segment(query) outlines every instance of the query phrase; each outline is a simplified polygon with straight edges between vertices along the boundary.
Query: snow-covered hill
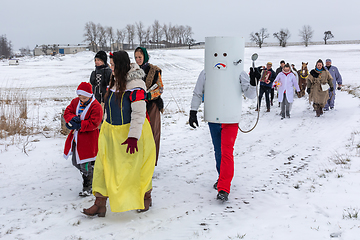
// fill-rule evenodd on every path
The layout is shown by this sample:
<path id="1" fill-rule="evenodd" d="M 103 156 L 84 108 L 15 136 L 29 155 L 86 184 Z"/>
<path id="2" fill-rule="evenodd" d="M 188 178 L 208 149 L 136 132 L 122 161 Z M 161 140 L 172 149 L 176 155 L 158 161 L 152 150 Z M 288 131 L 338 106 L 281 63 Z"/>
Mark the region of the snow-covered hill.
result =
<path id="1" fill-rule="evenodd" d="M 50 131 L 20 140 L 14 145 L 8 145 L 5 140 L 1 140 L 0 151 L 0 189 L 2 193 L 0 209 L 0 239 L 217 239 L 275 240 L 332 239 L 359 240 L 360 228 L 359 213 L 360 165 L 359 159 L 360 143 L 360 98 L 353 96 L 357 91 L 337 91 L 335 108 L 317 119 L 306 98 L 295 99 L 290 119 L 280 120 L 277 100 L 268 114 L 262 109 L 259 122 L 255 130 L 247 134 L 239 133 L 235 148 L 235 174 L 228 202 L 221 204 L 216 199 L 216 191 L 211 187 L 217 178 L 213 149 L 207 124 L 202 120 L 198 129 L 191 129 L 187 123 L 192 93 L 197 77 L 203 67 L 204 49 L 190 50 L 150 50 L 150 61 L 163 69 L 165 111 L 162 117 L 162 132 L 160 158 L 153 177 L 153 207 L 147 212 L 139 214 L 134 211 L 119 213 L 108 212 L 105 218 L 87 217 L 81 214 L 82 208 L 92 206 L 94 197 L 82 198 L 77 195 L 81 187 L 81 176 L 71 163 L 63 159 L 62 154 L 65 137 L 58 133 L 61 109 L 67 106 L 75 94 L 75 90 L 80 82 L 87 81 L 93 68 L 93 53 L 86 52 L 62 57 L 41 57 L 25 59 L 17 66 L 10 66 L 5 62 L 0 62 L 0 89 L 6 91 L 18 87 L 26 89 L 29 100 L 29 121 L 36 121 Z M 245 66 L 247 70 L 251 66 L 250 56 L 255 51 L 259 54 L 258 65 L 271 61 L 276 68 L 281 59 L 300 67 L 301 62 L 309 62 L 309 68 L 313 68 L 318 59 L 331 58 L 341 72 L 346 89 L 355 90 L 359 87 L 360 45 L 304 46 L 256 48 L 245 48 Z M 256 120 L 255 101 L 246 99 L 243 104 L 243 120 L 240 124 L 242 128 L 249 129 Z"/>

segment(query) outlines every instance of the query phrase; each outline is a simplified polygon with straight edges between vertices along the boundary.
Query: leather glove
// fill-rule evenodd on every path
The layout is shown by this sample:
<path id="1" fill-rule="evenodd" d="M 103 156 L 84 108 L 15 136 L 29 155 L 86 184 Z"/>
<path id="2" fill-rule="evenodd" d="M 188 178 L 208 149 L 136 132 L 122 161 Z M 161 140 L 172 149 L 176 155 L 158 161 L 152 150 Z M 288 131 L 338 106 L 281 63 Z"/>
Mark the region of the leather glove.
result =
<path id="1" fill-rule="evenodd" d="M 329 87 L 331 88 L 329 89 L 331 92 L 335 90 L 334 89 L 333 87 Z"/>
<path id="2" fill-rule="evenodd" d="M 128 153 L 130 149 L 130 154 L 134 154 L 136 149 L 136 152 L 138 152 L 138 150 L 137 143 L 138 139 L 131 137 L 127 138 L 121 145 L 125 145 L 126 144 L 128 145 L 126 151 L 126 153 Z"/>
<path id="3" fill-rule="evenodd" d="M 337 87 L 337 90 L 341 90 L 341 87 Z"/>
<path id="4" fill-rule="evenodd" d="M 198 128 L 199 124 L 198 126 L 197 113 L 197 111 L 193 110 L 190 110 L 189 123 L 190 126 L 194 128 L 195 128 L 197 127 L 193 124 L 195 123 L 197 126 Z"/>
<path id="5" fill-rule="evenodd" d="M 311 91 L 311 90 L 312 89 L 308 88 L 306 90 L 309 95 Z"/>

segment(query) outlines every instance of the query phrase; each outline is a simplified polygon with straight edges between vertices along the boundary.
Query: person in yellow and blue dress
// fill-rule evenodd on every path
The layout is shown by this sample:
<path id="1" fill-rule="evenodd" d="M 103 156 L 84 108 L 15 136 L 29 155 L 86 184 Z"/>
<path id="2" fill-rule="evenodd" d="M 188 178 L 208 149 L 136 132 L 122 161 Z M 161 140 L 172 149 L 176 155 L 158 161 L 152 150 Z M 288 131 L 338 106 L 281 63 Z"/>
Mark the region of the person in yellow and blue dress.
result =
<path id="1" fill-rule="evenodd" d="M 111 78 L 109 88 L 105 96 L 105 120 L 100 131 L 99 142 L 99 149 L 94 167 L 93 182 L 93 193 L 96 197 L 94 205 L 87 209 L 82 210 L 85 215 L 104 217 L 106 212 L 106 203 L 108 197 L 111 210 L 115 212 L 122 212 L 132 210 L 137 210 L 140 212 L 147 211 L 152 203 L 151 193 L 152 187 L 152 178 L 155 166 L 156 153 L 154 140 L 149 122 L 146 116 L 146 86 L 142 79 L 145 75 L 144 71 L 135 63 L 131 63 L 127 52 L 123 51 L 118 51 L 110 55 L 110 62 L 113 75 Z"/>

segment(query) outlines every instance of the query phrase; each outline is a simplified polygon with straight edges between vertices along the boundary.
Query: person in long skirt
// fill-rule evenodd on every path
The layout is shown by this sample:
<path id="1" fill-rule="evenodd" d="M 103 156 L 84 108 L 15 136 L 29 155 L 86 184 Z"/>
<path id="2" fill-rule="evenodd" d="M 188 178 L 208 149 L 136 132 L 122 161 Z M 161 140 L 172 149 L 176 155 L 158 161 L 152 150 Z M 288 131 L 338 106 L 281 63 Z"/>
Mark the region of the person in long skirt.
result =
<path id="1" fill-rule="evenodd" d="M 156 161 L 155 165 L 157 165 L 159 156 L 160 141 L 161 129 L 161 117 L 160 113 L 164 112 L 164 105 L 161 96 L 163 92 L 162 72 L 160 68 L 155 65 L 149 63 L 149 56 L 145 47 L 139 47 L 135 49 L 134 55 L 136 63 L 143 69 L 146 75 L 143 79 L 145 81 L 147 93 L 147 111 L 150 119 L 150 123 L 153 133 L 156 146 Z"/>
<path id="2" fill-rule="evenodd" d="M 94 205 L 87 209 L 82 210 L 85 215 L 104 217 L 106 212 L 106 204 L 107 198 L 109 198 L 111 210 L 115 212 L 122 212 L 136 209 L 140 212 L 148 210 L 152 203 L 151 193 L 152 187 L 152 178 L 155 166 L 156 153 L 154 140 L 149 122 L 146 116 L 146 86 L 142 79 L 145 75 L 144 71 L 135 63 L 130 64 L 130 60 L 128 55 L 124 50 L 110 54 L 110 62 L 113 73 L 110 83 L 109 89 L 105 96 L 105 120 L 100 131 L 99 142 L 99 151 L 95 163 L 93 181 L 93 193 L 96 198 Z"/>

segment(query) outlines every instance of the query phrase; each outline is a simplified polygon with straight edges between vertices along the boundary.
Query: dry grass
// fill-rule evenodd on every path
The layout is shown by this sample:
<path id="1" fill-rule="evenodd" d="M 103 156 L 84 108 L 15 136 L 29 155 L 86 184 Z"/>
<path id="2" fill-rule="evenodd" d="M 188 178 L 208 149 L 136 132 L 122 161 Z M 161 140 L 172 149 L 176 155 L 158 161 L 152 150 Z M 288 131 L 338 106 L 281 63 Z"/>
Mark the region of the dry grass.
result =
<path id="1" fill-rule="evenodd" d="M 0 88 L 0 139 L 5 139 L 10 136 L 18 135 L 22 136 L 32 134 L 34 129 L 34 125 L 33 121 L 30 126 L 27 124 L 28 116 L 28 106 L 27 93 L 21 89 L 17 89 L 5 90 Z"/>

